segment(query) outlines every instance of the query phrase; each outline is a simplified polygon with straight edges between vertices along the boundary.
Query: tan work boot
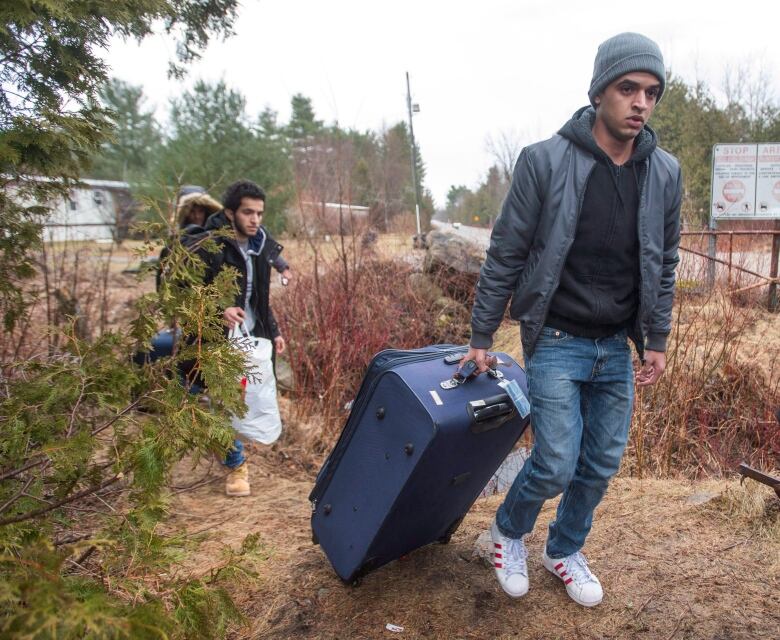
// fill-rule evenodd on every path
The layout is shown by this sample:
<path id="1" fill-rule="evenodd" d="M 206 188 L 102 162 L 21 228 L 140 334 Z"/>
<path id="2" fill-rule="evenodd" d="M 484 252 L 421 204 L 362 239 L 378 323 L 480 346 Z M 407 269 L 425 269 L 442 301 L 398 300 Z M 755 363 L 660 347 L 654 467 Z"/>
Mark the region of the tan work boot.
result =
<path id="1" fill-rule="evenodd" d="M 245 460 L 239 467 L 231 470 L 226 479 L 225 490 L 227 496 L 237 497 L 250 496 L 250 489 L 248 469 L 248 464 Z"/>

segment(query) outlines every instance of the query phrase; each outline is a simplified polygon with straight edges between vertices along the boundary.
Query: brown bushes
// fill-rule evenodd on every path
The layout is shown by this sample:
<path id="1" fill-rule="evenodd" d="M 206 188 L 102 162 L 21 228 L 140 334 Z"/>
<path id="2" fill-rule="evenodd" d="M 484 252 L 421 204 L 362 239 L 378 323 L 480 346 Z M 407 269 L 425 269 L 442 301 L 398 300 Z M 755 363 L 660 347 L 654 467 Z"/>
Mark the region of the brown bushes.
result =
<path id="1" fill-rule="evenodd" d="M 695 303 L 685 296 L 678 297 L 673 331 L 668 344 L 666 373 L 655 387 L 645 389 L 638 393 L 626 470 L 637 475 L 647 472 L 660 475 L 679 474 L 694 477 L 729 473 L 742 459 L 767 470 L 776 467 L 780 458 L 780 429 L 773 415 L 780 404 L 780 389 L 778 353 L 770 351 L 774 338 L 771 324 L 763 334 L 756 335 L 755 325 L 762 312 L 758 307 L 744 307 L 734 304 L 725 290 L 716 290 L 706 300 Z M 752 335 L 755 343 L 747 339 Z"/>
<path id="2" fill-rule="evenodd" d="M 329 444 L 346 416 L 343 407 L 357 391 L 368 363 L 374 354 L 386 348 L 416 348 L 430 344 L 445 342 L 466 344 L 469 334 L 469 309 L 444 296 L 440 288 L 425 276 L 414 272 L 413 267 L 400 260 L 373 259 L 347 265 L 335 261 L 313 273 L 299 276 L 291 290 L 275 299 L 274 310 L 289 345 L 289 357 L 294 379 L 294 406 L 296 415 L 317 417 L 312 426 L 321 428 L 314 438 L 318 445 Z"/>

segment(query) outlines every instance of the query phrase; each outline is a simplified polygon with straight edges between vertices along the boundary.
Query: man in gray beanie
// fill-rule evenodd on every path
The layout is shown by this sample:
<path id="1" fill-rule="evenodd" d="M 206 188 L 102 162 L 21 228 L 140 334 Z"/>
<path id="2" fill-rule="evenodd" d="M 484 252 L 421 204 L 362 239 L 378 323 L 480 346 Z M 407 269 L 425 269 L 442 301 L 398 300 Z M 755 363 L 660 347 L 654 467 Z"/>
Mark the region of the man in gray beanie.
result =
<path id="1" fill-rule="evenodd" d="M 666 86 L 662 53 L 653 41 L 636 33 L 623 33 L 607 40 L 598 48 L 589 92 L 590 106 L 583 107 L 550 139 L 525 147 L 516 163 L 512 184 L 496 223 L 476 289 L 470 348 L 463 361 L 474 359 L 480 371 L 486 370 L 485 357 L 511 297 L 510 316 L 520 323 L 535 446 L 497 512 L 492 528 L 495 573 L 502 588 L 510 597 L 523 597 L 529 587 L 524 536 L 531 532 L 544 501 L 563 493 L 542 552 L 543 566 L 563 581 L 569 596 L 584 607 L 602 602 L 603 590 L 581 551 L 592 524 L 593 515 L 619 465 L 628 437 L 635 385 L 653 385 L 664 372 L 666 340 L 670 330 L 679 241 L 682 182 L 678 160 L 657 146 L 656 135 L 647 123 Z M 634 344 L 643 365 L 634 375 L 629 340 Z"/>

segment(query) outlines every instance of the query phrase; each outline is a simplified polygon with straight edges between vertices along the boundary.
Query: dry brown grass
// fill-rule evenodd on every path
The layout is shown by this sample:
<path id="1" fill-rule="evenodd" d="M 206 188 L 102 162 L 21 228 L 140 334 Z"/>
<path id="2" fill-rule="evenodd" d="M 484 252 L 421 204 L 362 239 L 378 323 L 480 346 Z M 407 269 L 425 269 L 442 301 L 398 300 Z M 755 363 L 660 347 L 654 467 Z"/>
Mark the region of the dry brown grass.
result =
<path id="1" fill-rule="evenodd" d="M 728 485 L 725 489 L 712 504 L 713 513 L 718 515 L 729 524 L 750 532 L 751 536 L 761 540 L 780 542 L 780 499 L 771 488 L 746 478 L 742 483 L 735 481 Z M 776 569 L 780 569 L 780 554 L 775 554 L 767 559 Z"/>
<path id="2" fill-rule="evenodd" d="M 771 468 L 780 455 L 780 431 L 773 414 L 780 404 L 780 344 L 770 338 L 777 333 L 777 316 L 758 305 L 746 307 L 735 303 L 724 288 L 717 288 L 704 299 L 678 295 L 667 353 L 667 371 L 658 384 L 638 393 L 629 451 L 629 470 L 636 474 L 649 473 L 657 475 L 684 474 L 693 477 L 729 473 L 744 459 L 762 468 Z"/>
<path id="3" fill-rule="evenodd" d="M 286 640 L 295 638 L 340 639 L 392 637 L 384 628 L 388 622 L 405 627 L 399 638 L 648 638 L 701 640 L 776 637 L 780 624 L 780 538 L 773 534 L 772 497 L 756 486 L 739 487 L 735 481 L 709 481 L 617 479 L 598 509 L 586 551 L 607 592 L 603 604 L 589 611 L 570 601 L 559 581 L 543 569 L 539 556 L 557 501 L 547 503 L 529 540 L 531 592 L 516 602 L 504 596 L 487 564 L 473 553 L 477 537 L 488 528 L 501 496 L 478 500 L 448 546 L 428 546 L 367 576 L 359 587 L 345 586 L 336 576 L 320 548 L 311 544 L 307 495 L 313 483 L 313 473 L 303 468 L 288 448 L 303 440 L 299 425 L 287 420 L 285 441 L 270 448 L 251 447 L 253 496 L 245 499 L 227 499 L 223 494 L 222 480 L 216 468 L 192 470 L 184 463 L 176 474 L 181 479 L 207 476 L 215 481 L 175 497 L 170 524 L 207 537 L 198 569 L 204 570 L 226 545 L 237 546 L 247 533 L 260 533 L 270 557 L 261 565 L 259 582 L 237 588 L 236 597 L 248 623 L 231 637 Z M 765 494 L 756 502 L 754 493 Z"/>
<path id="4" fill-rule="evenodd" d="M 125 273 L 126 269 L 139 265 L 140 242 L 126 242 L 120 246 L 107 244 L 80 242 L 61 242 L 45 245 L 44 250 L 34 256 L 38 270 L 37 275 L 24 283 L 25 293 L 29 302 L 25 315 L 13 332 L 0 332 L 0 362 L 7 363 L 16 360 L 40 357 L 57 348 L 58 337 L 55 332 L 48 332 L 45 326 L 59 327 L 75 319 L 77 335 L 92 339 L 107 331 L 125 329 L 133 317 L 133 304 L 141 295 L 154 291 L 154 276 L 139 281 L 135 274 Z"/>
<path id="5" fill-rule="evenodd" d="M 306 239 L 293 237 L 283 238 L 280 243 L 284 246 L 283 256 L 290 262 L 293 270 L 307 272 L 314 258 L 315 252 L 319 252 L 321 259 L 326 263 L 338 258 L 341 248 L 339 237 L 322 235 L 313 241 Z M 390 233 L 380 235 L 380 240 L 376 245 L 376 251 L 379 258 L 396 258 L 413 254 L 411 237 L 403 233 Z M 354 239 L 354 245 L 357 250 L 360 241 L 359 236 Z M 348 239 L 348 249 L 352 244 L 352 238 Z"/>

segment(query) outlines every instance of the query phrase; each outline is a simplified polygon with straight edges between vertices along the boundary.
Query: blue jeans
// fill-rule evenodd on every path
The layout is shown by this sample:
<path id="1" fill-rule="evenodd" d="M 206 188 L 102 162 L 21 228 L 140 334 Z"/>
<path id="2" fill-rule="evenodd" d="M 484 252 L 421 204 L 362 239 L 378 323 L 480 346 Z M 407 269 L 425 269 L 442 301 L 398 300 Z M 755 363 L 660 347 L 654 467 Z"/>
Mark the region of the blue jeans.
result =
<path id="1" fill-rule="evenodd" d="M 243 443 L 239 440 L 235 438 L 233 448 L 229 450 L 223 463 L 226 466 L 231 469 L 236 469 L 246 460 L 246 456 L 244 454 L 244 448 Z"/>
<path id="2" fill-rule="evenodd" d="M 163 357 L 167 357 L 172 355 L 174 342 L 174 333 L 172 329 L 167 328 L 160 331 L 151 338 L 151 349 L 147 352 L 136 352 L 133 359 L 135 363 L 141 366 L 148 363 L 154 362 Z M 178 331 L 179 337 L 181 332 Z"/>
<path id="3" fill-rule="evenodd" d="M 496 515 L 497 526 L 506 537 L 517 538 L 531 532 L 544 501 L 563 493 L 555 519 L 550 525 L 546 549 L 549 557 L 560 558 L 573 554 L 583 546 L 592 524 L 593 513 L 606 491 L 610 479 L 617 472 L 627 440 L 633 404 L 633 373 L 630 349 L 625 331 L 609 337 L 596 339 L 578 337 L 544 326 L 533 354 L 525 359 L 528 381 L 534 444 L 531 455 L 519 472 Z"/>

